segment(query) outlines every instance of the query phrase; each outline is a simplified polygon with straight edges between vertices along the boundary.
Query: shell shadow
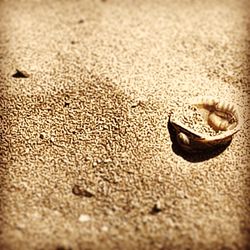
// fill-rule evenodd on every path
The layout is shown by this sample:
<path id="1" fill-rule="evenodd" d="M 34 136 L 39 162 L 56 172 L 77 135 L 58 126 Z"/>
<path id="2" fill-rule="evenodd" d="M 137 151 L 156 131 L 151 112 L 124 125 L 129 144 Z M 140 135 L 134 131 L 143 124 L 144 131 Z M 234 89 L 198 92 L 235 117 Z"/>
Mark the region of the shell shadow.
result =
<path id="1" fill-rule="evenodd" d="M 169 120 L 168 122 L 168 126 L 167 126 L 169 131 L 171 142 L 172 140 L 172 149 L 174 153 L 180 156 L 186 160 L 190 162 L 200 162 L 205 161 L 211 158 L 213 158 L 219 155 L 220 154 L 230 145 L 231 141 L 231 140 L 226 144 L 219 146 L 215 148 L 197 153 L 196 151 L 195 153 L 184 151 L 178 143 L 176 138 L 176 134 L 175 130 Z"/>

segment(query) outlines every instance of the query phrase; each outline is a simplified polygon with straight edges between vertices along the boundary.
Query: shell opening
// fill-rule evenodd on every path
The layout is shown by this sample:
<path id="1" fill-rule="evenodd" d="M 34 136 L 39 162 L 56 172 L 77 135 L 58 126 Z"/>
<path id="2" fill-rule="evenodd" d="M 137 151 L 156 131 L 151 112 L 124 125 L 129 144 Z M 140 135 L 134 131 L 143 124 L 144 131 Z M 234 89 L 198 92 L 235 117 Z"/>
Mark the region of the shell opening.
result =
<path id="1" fill-rule="evenodd" d="M 212 129 L 218 133 L 221 133 L 222 131 L 226 131 L 234 129 L 238 125 L 239 121 L 237 112 L 235 107 L 232 103 L 228 103 L 224 101 L 219 101 L 213 98 L 205 97 L 200 99 L 194 104 L 194 105 L 202 115 L 202 116 L 204 120 Z"/>

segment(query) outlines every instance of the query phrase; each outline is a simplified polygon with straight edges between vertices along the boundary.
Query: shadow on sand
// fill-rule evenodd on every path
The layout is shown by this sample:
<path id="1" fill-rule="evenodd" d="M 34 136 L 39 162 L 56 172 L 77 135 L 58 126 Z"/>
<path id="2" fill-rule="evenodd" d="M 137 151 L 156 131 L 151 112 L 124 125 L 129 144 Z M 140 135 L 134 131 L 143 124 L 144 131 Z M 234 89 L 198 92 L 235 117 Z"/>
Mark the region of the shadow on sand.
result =
<path id="1" fill-rule="evenodd" d="M 203 151 L 194 153 L 188 152 L 182 149 L 178 143 L 176 137 L 176 133 L 173 127 L 169 121 L 168 122 L 168 129 L 170 134 L 170 138 L 172 142 L 172 149 L 174 152 L 176 154 L 180 156 L 186 160 L 190 162 L 200 162 L 205 161 L 211 158 L 213 158 L 219 155 L 220 154 L 230 145 L 231 141 L 230 141 L 226 144 L 222 146 L 219 146 L 210 150 Z"/>

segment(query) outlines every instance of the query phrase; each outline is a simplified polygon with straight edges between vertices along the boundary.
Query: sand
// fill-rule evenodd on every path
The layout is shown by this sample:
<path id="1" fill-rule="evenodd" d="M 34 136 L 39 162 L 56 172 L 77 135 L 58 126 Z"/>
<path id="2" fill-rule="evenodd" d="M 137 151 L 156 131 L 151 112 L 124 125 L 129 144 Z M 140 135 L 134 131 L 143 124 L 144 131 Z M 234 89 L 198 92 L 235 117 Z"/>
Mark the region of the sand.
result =
<path id="1" fill-rule="evenodd" d="M 1 0 L 0 5 L 0 112 L 1 116 L 0 173 L 0 250 L 124 249 L 249 249 L 250 220 L 249 191 L 250 186 L 249 153 L 250 144 L 249 115 L 249 1 L 239 0 L 185 1 L 128 1 L 77 1 Z M 229 100 L 240 107 L 243 123 L 241 131 L 235 135 L 230 145 L 222 151 L 211 154 L 185 155 L 173 145 L 167 124 L 169 115 L 189 99 L 202 95 L 208 95 Z M 26 77 L 14 76 L 17 70 L 25 72 Z"/>
<path id="2" fill-rule="evenodd" d="M 190 129 L 191 129 L 196 132 L 205 136 L 215 136 L 223 133 L 223 131 L 221 130 L 216 130 L 211 126 L 208 123 L 208 119 L 204 119 L 207 118 L 203 116 L 201 111 L 195 106 L 187 103 L 187 104 L 180 108 L 173 110 L 173 114 L 171 114 L 171 119 L 177 120 L 178 121 L 185 126 Z"/>

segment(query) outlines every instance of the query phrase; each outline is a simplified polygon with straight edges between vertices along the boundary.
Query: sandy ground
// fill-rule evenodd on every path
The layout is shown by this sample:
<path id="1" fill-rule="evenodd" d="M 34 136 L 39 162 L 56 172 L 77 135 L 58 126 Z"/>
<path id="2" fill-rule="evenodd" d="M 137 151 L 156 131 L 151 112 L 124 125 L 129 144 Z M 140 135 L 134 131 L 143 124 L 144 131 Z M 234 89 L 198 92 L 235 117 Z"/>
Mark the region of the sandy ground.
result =
<path id="1" fill-rule="evenodd" d="M 238 0 L 219 1 L 131 1 L 77 1 L 1 0 L 0 5 L 0 81 L 1 95 L 0 194 L 0 250 L 20 250 L 135 249 L 249 249 L 250 220 L 249 191 L 250 185 L 249 152 L 250 144 L 249 111 L 249 1 Z M 190 98 L 204 94 L 226 99 L 235 102 L 241 109 L 244 122 L 242 129 L 224 151 L 213 154 L 185 155 L 173 147 L 167 125 L 168 117 L 173 109 L 183 104 Z M 27 78 L 13 78 L 16 69 L 25 70 L 31 75 Z"/>

